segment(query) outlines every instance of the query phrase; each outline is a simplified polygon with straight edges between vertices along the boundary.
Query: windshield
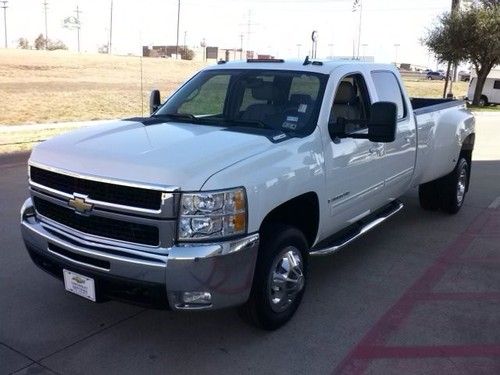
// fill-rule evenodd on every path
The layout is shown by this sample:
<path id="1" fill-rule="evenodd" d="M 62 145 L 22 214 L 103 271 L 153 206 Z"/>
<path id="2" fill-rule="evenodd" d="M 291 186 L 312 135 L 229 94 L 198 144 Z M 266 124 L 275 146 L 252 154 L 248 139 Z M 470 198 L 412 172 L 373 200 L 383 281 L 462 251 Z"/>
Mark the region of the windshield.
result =
<path id="1" fill-rule="evenodd" d="M 296 135 L 304 135 L 313 131 L 317 120 L 325 86 L 328 76 L 324 74 L 290 71 L 246 70 L 214 70 L 202 71 L 190 80 L 167 101 L 153 116 L 169 116 L 180 121 L 184 120 L 196 124 L 202 124 L 223 126 L 229 128 L 233 127 L 278 130 L 285 133 L 292 133 Z"/>

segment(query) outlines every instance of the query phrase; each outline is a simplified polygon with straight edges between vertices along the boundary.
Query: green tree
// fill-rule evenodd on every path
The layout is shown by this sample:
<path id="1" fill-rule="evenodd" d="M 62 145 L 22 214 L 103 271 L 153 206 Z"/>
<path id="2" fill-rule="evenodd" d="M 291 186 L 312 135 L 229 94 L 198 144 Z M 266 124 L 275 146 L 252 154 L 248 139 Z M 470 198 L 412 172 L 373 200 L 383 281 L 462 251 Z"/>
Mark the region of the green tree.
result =
<path id="1" fill-rule="evenodd" d="M 458 63 L 464 61 L 471 63 L 474 67 L 478 76 L 473 101 L 473 105 L 478 105 L 480 100 L 485 81 L 492 68 L 500 62 L 500 6 L 498 0 L 481 0 L 481 4 L 474 4 L 469 10 L 443 14 L 440 18 L 437 26 L 424 37 L 423 42 L 434 54 L 439 61 Z"/>

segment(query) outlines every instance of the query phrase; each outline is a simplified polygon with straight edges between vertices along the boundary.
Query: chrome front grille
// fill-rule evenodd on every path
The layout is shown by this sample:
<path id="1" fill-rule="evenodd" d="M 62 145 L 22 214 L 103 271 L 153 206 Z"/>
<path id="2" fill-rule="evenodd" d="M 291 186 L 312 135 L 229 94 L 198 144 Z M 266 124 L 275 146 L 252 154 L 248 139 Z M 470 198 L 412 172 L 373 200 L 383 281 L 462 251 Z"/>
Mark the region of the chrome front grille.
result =
<path id="1" fill-rule="evenodd" d="M 30 165 L 30 190 L 37 215 L 42 222 L 70 235 L 109 245 L 117 245 L 140 250 L 163 252 L 174 244 L 176 229 L 176 217 L 179 194 L 174 191 L 163 191 L 157 188 L 148 189 L 144 187 L 128 186 L 121 182 L 116 183 L 100 180 L 93 180 L 89 177 L 76 175 L 62 171 Z M 75 203 L 76 198 L 86 209 L 81 211 Z"/>
<path id="2" fill-rule="evenodd" d="M 31 166 L 30 169 L 30 177 L 31 181 L 42 186 L 68 194 L 78 193 L 89 196 L 94 200 L 120 205 L 140 208 L 152 210 L 160 210 L 162 202 L 162 192 L 157 190 L 151 190 L 115 184 L 110 184 L 58 173 Z"/>
<path id="3" fill-rule="evenodd" d="M 77 214 L 71 209 L 50 202 L 34 196 L 33 201 L 36 211 L 41 215 L 49 219 L 81 232 L 96 236 L 103 237 L 116 240 L 153 246 L 159 246 L 159 232 L 158 228 L 154 226 L 136 223 L 96 216 L 85 216 Z"/>

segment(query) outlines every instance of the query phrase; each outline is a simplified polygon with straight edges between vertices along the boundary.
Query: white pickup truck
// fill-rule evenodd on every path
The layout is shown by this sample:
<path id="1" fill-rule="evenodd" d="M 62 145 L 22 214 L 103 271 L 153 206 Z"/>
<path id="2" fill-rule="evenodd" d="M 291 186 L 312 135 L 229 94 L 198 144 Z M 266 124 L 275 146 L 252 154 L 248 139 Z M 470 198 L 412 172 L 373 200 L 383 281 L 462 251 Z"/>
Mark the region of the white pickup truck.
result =
<path id="1" fill-rule="evenodd" d="M 306 61 L 260 60 L 218 64 L 201 70 L 161 104 L 159 91 L 152 91 L 150 117 L 127 119 L 101 126 L 85 128 L 44 142 L 33 150 L 29 163 L 30 196 L 21 209 L 22 234 L 30 256 L 39 267 L 64 281 L 65 289 L 95 302 L 116 299 L 176 310 L 201 310 L 239 306 L 243 316 L 264 329 L 276 329 L 289 320 L 299 305 L 306 287 L 308 256 L 332 254 L 403 208 L 397 198 L 418 185 L 422 208 L 457 213 L 462 205 L 469 185 L 475 120 L 462 101 L 408 98 L 397 70 L 393 66 L 347 61 Z"/>

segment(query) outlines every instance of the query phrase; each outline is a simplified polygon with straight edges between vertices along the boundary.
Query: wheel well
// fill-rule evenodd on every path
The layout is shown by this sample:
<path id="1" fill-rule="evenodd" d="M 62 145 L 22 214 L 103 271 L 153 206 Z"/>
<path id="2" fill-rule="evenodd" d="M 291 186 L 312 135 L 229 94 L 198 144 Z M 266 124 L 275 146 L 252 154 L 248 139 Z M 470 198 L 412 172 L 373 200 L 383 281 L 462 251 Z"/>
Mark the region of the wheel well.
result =
<path id="1" fill-rule="evenodd" d="M 475 135 L 476 134 L 472 133 L 464 140 L 460 153 L 460 157 L 464 157 L 467 161 L 469 165 L 469 174 L 472 167 L 472 154 L 474 146 L 475 140 Z M 467 182 L 467 186 L 466 189 L 468 192 L 470 183 L 470 178 Z"/>
<path id="2" fill-rule="evenodd" d="M 475 134 L 473 133 L 466 137 L 462 144 L 462 147 L 459 155 L 465 157 L 469 164 L 470 166 L 472 157 L 472 152 L 474 148 L 475 140 Z"/>
<path id="3" fill-rule="evenodd" d="M 280 205 L 267 214 L 261 225 L 261 232 L 268 224 L 277 222 L 293 226 L 302 231 L 307 240 L 309 246 L 312 246 L 316 238 L 319 224 L 319 203 L 317 195 L 313 191 L 294 198 Z"/>

